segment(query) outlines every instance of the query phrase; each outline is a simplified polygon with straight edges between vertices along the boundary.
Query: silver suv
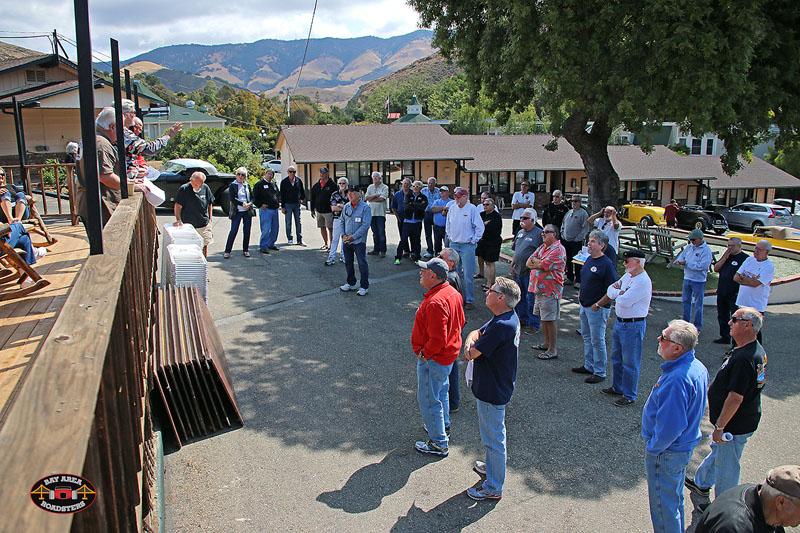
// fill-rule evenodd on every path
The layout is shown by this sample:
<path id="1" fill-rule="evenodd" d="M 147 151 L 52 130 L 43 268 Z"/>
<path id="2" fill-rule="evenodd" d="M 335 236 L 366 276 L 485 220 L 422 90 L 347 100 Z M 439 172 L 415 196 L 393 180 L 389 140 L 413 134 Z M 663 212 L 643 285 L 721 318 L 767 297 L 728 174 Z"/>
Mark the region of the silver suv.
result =
<path id="1" fill-rule="evenodd" d="M 746 228 L 753 231 L 760 226 L 791 226 L 792 220 L 789 210 L 784 207 L 772 204 L 752 203 L 741 203 L 720 212 L 726 220 L 729 226 Z"/>

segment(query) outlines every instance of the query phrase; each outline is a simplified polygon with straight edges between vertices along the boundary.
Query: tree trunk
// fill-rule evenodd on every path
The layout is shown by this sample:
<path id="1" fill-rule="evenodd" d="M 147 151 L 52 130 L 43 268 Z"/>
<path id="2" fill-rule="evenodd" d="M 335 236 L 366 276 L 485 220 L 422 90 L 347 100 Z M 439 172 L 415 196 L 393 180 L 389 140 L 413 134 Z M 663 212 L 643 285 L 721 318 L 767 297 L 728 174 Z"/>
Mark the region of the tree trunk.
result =
<path id="1" fill-rule="evenodd" d="M 588 193 L 588 199 L 590 214 L 598 212 L 607 205 L 617 206 L 619 190 L 619 177 L 612 165 L 608 153 L 608 140 L 611 134 L 611 129 L 608 125 L 607 117 L 601 116 L 594 121 L 591 132 L 586 133 L 587 114 L 582 112 L 575 112 L 567 118 L 562 129 L 564 138 L 571 144 L 581 157 L 586 171 L 588 184 L 588 191 L 582 191 Z"/>

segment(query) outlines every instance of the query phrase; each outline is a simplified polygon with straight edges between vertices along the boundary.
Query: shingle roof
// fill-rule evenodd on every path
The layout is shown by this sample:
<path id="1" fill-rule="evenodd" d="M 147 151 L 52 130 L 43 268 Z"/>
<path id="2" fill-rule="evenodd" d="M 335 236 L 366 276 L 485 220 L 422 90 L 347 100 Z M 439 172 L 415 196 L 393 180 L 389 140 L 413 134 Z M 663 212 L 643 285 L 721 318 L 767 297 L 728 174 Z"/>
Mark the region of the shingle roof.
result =
<path id="1" fill-rule="evenodd" d="M 559 143 L 559 149 L 555 151 L 544 150 L 544 145 L 553 139 L 550 135 L 496 135 L 454 135 L 453 139 L 466 148 L 473 156 L 473 160 L 465 163 L 467 171 L 475 172 L 529 170 L 582 170 L 584 166 L 579 156 L 571 146 L 562 139 Z"/>
<path id="2" fill-rule="evenodd" d="M 459 143 L 440 126 L 435 124 L 417 124 L 403 126 L 367 124 L 363 125 L 303 125 L 283 126 L 278 137 L 283 136 L 297 163 L 324 163 L 364 161 L 435 160 L 451 160 L 472 159 L 472 154 L 468 149 Z"/>
<path id="3" fill-rule="evenodd" d="M 8 43 L 0 41 L 0 61 L 4 61 L 14 59 L 19 59 L 24 58 L 28 59 L 45 56 L 46 54 Z"/>
<path id="4" fill-rule="evenodd" d="M 745 166 L 733 176 L 729 176 L 722 170 L 719 156 L 682 156 L 683 159 L 688 159 L 694 167 L 701 168 L 707 173 L 714 175 L 717 179 L 710 182 L 711 189 L 734 189 L 746 187 L 761 188 L 800 188 L 800 180 L 786 172 L 757 157 L 753 157 L 752 163 L 747 164 L 745 161 Z"/>

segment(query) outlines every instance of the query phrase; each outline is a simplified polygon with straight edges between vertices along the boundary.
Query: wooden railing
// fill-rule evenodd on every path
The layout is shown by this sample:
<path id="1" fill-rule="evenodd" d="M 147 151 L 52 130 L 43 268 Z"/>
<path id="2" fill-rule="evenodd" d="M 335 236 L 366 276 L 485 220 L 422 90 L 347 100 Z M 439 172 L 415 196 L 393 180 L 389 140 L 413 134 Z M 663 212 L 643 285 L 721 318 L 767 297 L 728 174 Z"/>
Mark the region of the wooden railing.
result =
<path id="1" fill-rule="evenodd" d="M 72 163 L 53 163 L 49 164 L 31 164 L 23 166 L 8 166 L 9 181 L 18 182 L 23 182 L 30 196 L 41 195 L 41 201 L 39 211 L 41 216 L 57 216 L 70 215 L 73 226 L 78 223 L 78 219 L 75 198 L 74 176 L 76 164 Z M 47 194 L 54 195 L 57 209 L 53 210 L 47 201 Z M 67 198 L 62 197 L 66 194 Z"/>
<path id="2" fill-rule="evenodd" d="M 142 516 L 148 512 L 148 496 L 142 480 L 148 476 L 146 453 L 149 436 L 149 410 L 146 394 L 148 380 L 147 349 L 154 302 L 156 225 L 153 209 L 139 193 L 120 204 L 104 229 L 105 254 L 88 258 L 0 431 L 0 532 L 32 531 L 63 532 L 69 531 L 128 532 L 141 530 Z M 42 510 L 32 502 L 30 492 L 35 481 L 54 473 L 78 474 L 89 480 L 96 488 L 97 498 L 92 507 L 74 514 L 56 514 Z"/>

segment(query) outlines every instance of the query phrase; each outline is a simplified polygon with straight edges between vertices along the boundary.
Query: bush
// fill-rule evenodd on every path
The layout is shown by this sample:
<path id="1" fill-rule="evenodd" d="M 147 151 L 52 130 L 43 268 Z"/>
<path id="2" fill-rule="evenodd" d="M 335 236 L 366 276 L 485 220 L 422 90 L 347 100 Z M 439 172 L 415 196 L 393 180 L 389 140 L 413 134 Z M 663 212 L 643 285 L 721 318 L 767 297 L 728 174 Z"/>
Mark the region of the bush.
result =
<path id="1" fill-rule="evenodd" d="M 252 153 L 251 142 L 242 134 L 232 130 L 206 127 L 196 127 L 180 132 L 173 138 L 162 152 L 161 156 L 164 161 L 177 158 L 192 158 L 205 160 L 214 165 L 218 171 L 233 173 L 237 167 L 243 166 L 248 169 L 248 174 L 256 176 L 263 173 L 260 156 Z"/>
<path id="2" fill-rule="evenodd" d="M 670 149 L 675 152 L 682 155 L 688 155 L 690 154 L 690 150 L 688 146 L 686 144 L 682 143 L 676 143 L 674 144 L 669 146 Z"/>

